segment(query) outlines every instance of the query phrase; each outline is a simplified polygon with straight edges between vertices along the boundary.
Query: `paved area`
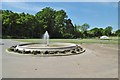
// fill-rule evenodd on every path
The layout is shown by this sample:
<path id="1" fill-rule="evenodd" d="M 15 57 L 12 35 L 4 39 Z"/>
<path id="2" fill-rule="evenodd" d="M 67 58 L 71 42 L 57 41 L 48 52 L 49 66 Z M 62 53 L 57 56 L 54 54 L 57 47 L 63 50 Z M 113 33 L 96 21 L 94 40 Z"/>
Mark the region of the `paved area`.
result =
<path id="1" fill-rule="evenodd" d="M 86 50 L 87 51 L 82 54 L 69 56 L 50 57 L 46 57 L 30 56 L 21 55 L 11 54 L 6 52 L 6 49 L 13 45 L 18 44 L 20 43 L 12 40 L 3 40 L 4 44 L 3 46 L 2 44 L 2 63 L 3 61 L 2 68 L 2 76 L 5 78 L 117 78 L 118 76 L 118 46 L 116 45 L 112 45 L 94 44 L 82 44 L 81 46 L 85 48 Z"/>

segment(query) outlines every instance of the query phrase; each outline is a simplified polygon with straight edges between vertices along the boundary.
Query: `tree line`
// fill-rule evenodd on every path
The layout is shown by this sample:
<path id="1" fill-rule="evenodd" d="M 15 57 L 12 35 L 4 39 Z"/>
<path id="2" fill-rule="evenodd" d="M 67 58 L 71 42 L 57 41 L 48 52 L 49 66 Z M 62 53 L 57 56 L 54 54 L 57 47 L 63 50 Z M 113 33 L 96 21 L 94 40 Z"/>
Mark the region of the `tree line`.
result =
<path id="1" fill-rule="evenodd" d="M 97 27 L 90 30 L 88 30 L 90 27 L 91 26 L 87 23 L 82 24 L 84 25 L 78 25 L 74 24 L 73 26 L 72 20 L 69 18 L 68 17 L 67 13 L 63 10 L 58 10 L 58 11 L 53 9 L 49 7 L 45 7 L 47 8 L 44 8 L 40 11 L 33 15 L 26 13 L 19 13 L 13 12 L 9 10 L 2 10 L 2 17 L 2 38 L 42 38 L 42 37 L 46 30 L 47 31 L 49 32 L 50 38 L 86 38 L 99 37 L 103 35 L 110 36 L 120 36 L 120 29 L 119 29 L 113 33 L 112 32 L 112 26 L 107 26 L 105 29 L 101 28 L 97 28 Z"/>

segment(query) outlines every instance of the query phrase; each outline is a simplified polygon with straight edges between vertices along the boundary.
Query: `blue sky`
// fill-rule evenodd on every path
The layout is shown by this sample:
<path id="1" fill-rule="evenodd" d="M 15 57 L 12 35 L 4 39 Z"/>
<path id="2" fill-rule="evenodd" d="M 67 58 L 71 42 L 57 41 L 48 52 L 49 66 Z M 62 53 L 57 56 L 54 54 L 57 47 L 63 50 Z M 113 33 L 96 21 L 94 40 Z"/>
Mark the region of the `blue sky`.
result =
<path id="1" fill-rule="evenodd" d="M 81 25 L 85 23 L 88 23 L 90 25 L 90 29 L 95 27 L 99 27 L 100 29 L 100 27 L 104 28 L 110 25 L 113 27 L 113 30 L 117 30 L 118 28 L 118 3 L 116 2 L 2 2 L 2 9 L 5 10 L 12 10 L 14 12 L 19 12 L 19 13 L 23 12 L 33 14 L 33 15 L 42 9 L 46 7 L 50 7 L 56 10 L 61 10 L 61 9 L 65 10 L 68 16 L 68 18 L 70 18 L 71 19 L 73 24 Z"/>

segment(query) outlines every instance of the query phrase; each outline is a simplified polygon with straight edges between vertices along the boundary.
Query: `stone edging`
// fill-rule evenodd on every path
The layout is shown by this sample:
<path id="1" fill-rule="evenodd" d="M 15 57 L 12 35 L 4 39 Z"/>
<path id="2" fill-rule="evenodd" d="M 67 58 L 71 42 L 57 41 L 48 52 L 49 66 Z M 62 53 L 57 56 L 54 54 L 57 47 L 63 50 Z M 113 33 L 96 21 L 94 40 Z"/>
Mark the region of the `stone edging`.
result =
<path id="1" fill-rule="evenodd" d="M 6 52 L 9 53 L 15 54 L 18 55 L 22 55 L 29 56 L 27 55 L 31 56 L 29 55 L 34 56 L 43 57 L 47 57 L 58 56 L 65 56 L 76 55 L 81 54 L 87 50 L 83 49 L 81 49 L 83 50 L 78 53 L 73 53 L 69 52 L 66 54 L 67 53 L 62 54 L 64 53 L 60 54 L 61 53 L 53 54 L 35 54 L 37 55 L 31 54 L 21 54 L 16 52 L 10 51 L 7 49 L 6 48 Z M 69 53 L 70 53 L 70 54 L 69 55 Z"/>

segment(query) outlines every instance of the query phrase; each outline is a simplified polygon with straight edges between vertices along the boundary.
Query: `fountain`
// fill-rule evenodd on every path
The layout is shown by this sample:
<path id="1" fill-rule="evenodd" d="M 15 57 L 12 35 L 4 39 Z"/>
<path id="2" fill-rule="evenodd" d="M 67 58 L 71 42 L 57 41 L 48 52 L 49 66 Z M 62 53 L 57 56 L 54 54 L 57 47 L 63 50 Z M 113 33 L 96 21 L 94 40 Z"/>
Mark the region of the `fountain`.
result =
<path id="1" fill-rule="evenodd" d="M 43 43 L 47 45 L 45 46 L 49 46 L 49 35 L 47 30 L 43 36 L 44 41 L 46 41 Z"/>
<path id="2" fill-rule="evenodd" d="M 28 43 L 16 45 L 9 48 L 8 51 L 11 52 L 23 54 L 30 54 L 34 55 L 47 56 L 58 56 L 73 55 L 83 53 L 85 50 L 81 47 L 78 45 L 71 43 L 63 43 L 59 42 L 55 43 L 57 42 L 51 43 L 49 43 L 49 36 L 48 31 L 46 31 L 43 36 L 44 43 Z"/>

